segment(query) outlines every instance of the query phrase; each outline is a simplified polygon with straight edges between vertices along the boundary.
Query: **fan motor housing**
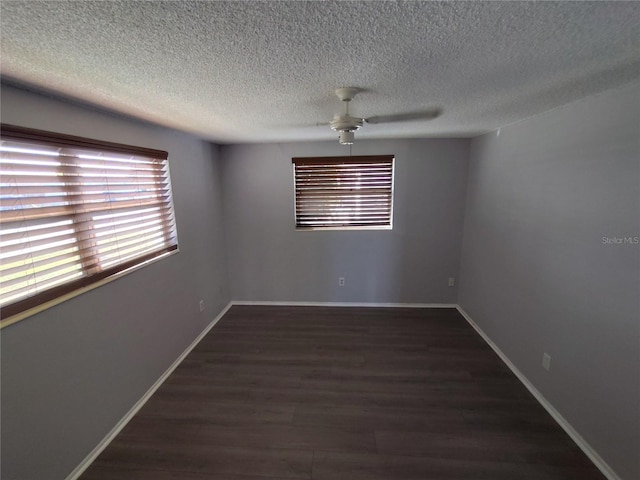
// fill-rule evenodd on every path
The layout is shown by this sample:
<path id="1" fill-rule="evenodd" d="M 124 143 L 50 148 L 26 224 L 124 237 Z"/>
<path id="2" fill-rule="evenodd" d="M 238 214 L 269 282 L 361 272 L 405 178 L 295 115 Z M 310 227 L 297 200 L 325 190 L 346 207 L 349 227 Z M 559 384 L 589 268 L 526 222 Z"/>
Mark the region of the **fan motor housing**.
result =
<path id="1" fill-rule="evenodd" d="M 360 118 L 353 117 L 349 115 L 335 115 L 333 119 L 330 123 L 330 127 L 335 131 L 342 132 L 340 131 L 354 132 L 358 130 L 363 124 L 363 120 Z"/>

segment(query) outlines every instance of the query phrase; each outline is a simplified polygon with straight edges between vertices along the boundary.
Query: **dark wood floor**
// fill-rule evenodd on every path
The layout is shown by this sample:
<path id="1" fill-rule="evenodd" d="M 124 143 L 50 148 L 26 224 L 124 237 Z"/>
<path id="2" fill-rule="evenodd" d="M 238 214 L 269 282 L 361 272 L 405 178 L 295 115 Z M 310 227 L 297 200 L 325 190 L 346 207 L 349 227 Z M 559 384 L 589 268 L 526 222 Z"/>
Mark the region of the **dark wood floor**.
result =
<path id="1" fill-rule="evenodd" d="M 267 480 L 282 479 L 347 480 L 436 479 L 580 480 L 605 479 L 460 315 L 454 309 L 397 309 L 234 306 L 201 342 L 80 479 L 85 480 L 129 479 L 162 480 Z"/>

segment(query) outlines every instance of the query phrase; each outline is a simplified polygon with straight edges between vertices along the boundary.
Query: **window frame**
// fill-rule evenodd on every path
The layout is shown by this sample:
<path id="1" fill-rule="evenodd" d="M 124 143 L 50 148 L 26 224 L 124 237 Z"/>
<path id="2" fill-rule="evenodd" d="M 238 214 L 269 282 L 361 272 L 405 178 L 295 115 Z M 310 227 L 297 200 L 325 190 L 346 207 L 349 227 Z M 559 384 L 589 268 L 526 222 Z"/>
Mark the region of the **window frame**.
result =
<path id="1" fill-rule="evenodd" d="M 365 155 L 361 156 L 306 157 L 292 157 L 292 167 L 294 183 L 294 223 L 296 231 L 308 231 L 325 230 L 329 231 L 352 230 L 393 230 L 393 224 L 395 169 L 395 155 Z M 388 217 L 388 223 L 365 224 L 363 217 L 355 216 L 342 224 L 331 224 L 319 222 L 315 225 L 304 225 L 300 222 L 299 215 L 302 210 L 298 205 L 298 201 L 301 196 L 298 183 L 297 166 L 301 167 L 314 165 L 325 166 L 347 166 L 353 164 L 378 165 L 390 163 L 390 187 L 383 189 L 388 191 L 389 198 Z M 366 171 L 368 167 L 363 167 L 362 171 Z"/>
<path id="2" fill-rule="evenodd" d="M 106 267 L 99 265 L 88 268 L 84 263 L 97 252 L 98 246 L 90 247 L 95 251 L 87 257 L 83 254 L 78 256 L 77 264 L 82 276 L 8 303 L 1 308 L 0 329 L 50 307 L 105 284 L 162 258 L 178 252 L 178 240 L 169 167 L 168 152 L 159 150 L 117 143 L 5 124 L 0 124 L 0 136 L 3 141 L 22 142 L 32 145 L 36 144 L 66 150 L 97 151 L 107 155 L 127 155 L 137 157 L 145 157 L 155 162 L 151 171 L 158 171 L 162 180 L 154 180 L 154 185 L 165 184 L 167 193 L 161 197 L 160 203 L 168 210 L 157 223 L 162 240 L 162 247 Z M 57 218 L 73 219 L 72 225 L 76 225 L 79 217 L 88 214 L 75 212 L 51 216 L 53 222 Z M 74 229 L 72 236 L 75 240 L 74 244 L 81 245 L 87 240 L 83 237 L 87 232 Z M 110 198 L 109 207 L 93 212 L 93 216 L 113 212 Z M 78 186 L 64 185 L 62 195 L 68 195 Z M 70 154 L 64 158 L 72 164 L 80 157 Z M 85 194 L 74 192 L 85 206 Z M 91 219 L 88 225 L 93 226 L 97 220 Z M 107 196 L 112 195 L 111 190 L 105 189 Z M 114 208 L 123 208 L 114 202 Z M 136 213 L 134 209 L 131 216 L 135 219 Z M 99 184 L 107 186 L 108 182 Z"/>

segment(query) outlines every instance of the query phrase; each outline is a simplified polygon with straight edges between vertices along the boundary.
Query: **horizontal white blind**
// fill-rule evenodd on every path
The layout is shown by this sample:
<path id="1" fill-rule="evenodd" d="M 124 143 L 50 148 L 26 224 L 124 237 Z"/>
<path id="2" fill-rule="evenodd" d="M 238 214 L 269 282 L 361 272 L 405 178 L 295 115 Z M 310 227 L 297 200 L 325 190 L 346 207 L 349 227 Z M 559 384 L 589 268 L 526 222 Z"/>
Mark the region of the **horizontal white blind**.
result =
<path id="1" fill-rule="evenodd" d="M 390 228 L 392 223 L 393 183 L 394 159 L 392 155 L 378 156 L 294 158 L 295 200 L 296 227 L 301 229 L 358 227 L 363 228 Z"/>
<path id="2" fill-rule="evenodd" d="M 81 148 L 73 147 L 75 137 L 32 131 L 3 125 L 0 146 L 0 303 L 4 318 L 99 280 L 176 248 L 177 243 L 166 152 L 130 147 L 132 153 L 126 153 L 127 146 L 80 139 Z"/>

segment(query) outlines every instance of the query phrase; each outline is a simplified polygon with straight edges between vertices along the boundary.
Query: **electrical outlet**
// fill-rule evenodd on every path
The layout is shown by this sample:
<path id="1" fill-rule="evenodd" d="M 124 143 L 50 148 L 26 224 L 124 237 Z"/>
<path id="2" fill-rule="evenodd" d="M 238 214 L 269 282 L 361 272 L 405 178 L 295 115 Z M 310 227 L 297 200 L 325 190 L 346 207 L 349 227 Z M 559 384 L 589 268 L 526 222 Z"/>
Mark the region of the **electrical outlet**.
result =
<path id="1" fill-rule="evenodd" d="M 199 308 L 200 312 L 202 312 L 206 309 L 205 308 L 204 300 L 200 300 L 199 303 Z"/>
<path id="2" fill-rule="evenodd" d="M 448 286 L 452 287 L 455 286 L 455 277 L 449 277 L 448 280 Z"/>
<path id="3" fill-rule="evenodd" d="M 550 369 L 551 356 L 545 352 L 543 354 L 542 362 L 542 366 L 545 370 L 549 371 Z"/>
<path id="4" fill-rule="evenodd" d="M 344 286 L 345 284 L 345 277 L 339 277 L 339 283 L 338 281 L 339 286 Z"/>

